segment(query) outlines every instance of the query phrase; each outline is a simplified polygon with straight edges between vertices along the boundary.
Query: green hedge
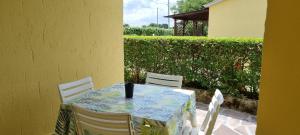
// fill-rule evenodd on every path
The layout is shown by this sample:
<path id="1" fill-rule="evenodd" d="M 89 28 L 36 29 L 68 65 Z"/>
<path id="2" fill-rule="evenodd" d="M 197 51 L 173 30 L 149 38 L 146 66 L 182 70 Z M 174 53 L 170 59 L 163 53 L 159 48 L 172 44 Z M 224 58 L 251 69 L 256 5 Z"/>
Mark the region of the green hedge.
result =
<path id="1" fill-rule="evenodd" d="M 143 28 L 137 27 L 125 27 L 124 29 L 124 33 L 122 34 L 127 35 L 131 35 L 148 36 L 153 36 L 153 34 L 156 36 L 168 36 L 173 35 L 173 29 L 169 29 L 153 27 L 147 27 Z"/>
<path id="2" fill-rule="evenodd" d="M 191 87 L 209 90 L 213 90 L 218 88 L 225 94 L 241 98 L 245 97 L 253 99 L 258 99 L 259 91 L 259 84 L 261 67 L 262 39 L 243 39 L 221 38 L 191 37 L 157 37 L 135 36 L 125 36 L 124 42 L 125 60 L 125 81 L 133 81 L 137 83 L 143 83 L 145 80 L 145 72 L 180 75 L 184 76 L 184 81 L 183 85 L 186 87 Z"/>

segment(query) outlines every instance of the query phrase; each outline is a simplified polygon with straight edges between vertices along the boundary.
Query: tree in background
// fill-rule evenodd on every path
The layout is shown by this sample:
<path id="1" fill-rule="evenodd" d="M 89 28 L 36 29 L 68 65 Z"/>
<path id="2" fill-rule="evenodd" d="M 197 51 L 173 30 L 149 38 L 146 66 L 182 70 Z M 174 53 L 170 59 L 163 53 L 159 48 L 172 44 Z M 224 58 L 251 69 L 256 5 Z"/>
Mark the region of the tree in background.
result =
<path id="1" fill-rule="evenodd" d="M 177 1 L 176 5 L 171 8 L 174 13 L 181 13 L 194 11 L 199 10 L 205 8 L 202 6 L 212 1 L 214 0 L 177 0 Z"/>
<path id="2" fill-rule="evenodd" d="M 131 35 L 148 36 L 169 36 L 173 35 L 173 29 L 169 29 L 168 26 L 168 24 L 160 24 L 152 23 L 147 26 L 148 25 L 144 25 L 141 27 L 133 27 L 128 24 L 123 24 L 124 31 L 123 32 L 124 35 Z"/>
<path id="3" fill-rule="evenodd" d="M 184 13 L 199 10 L 204 9 L 204 5 L 209 3 L 210 2 L 214 1 L 212 0 L 177 0 L 177 4 L 170 9 L 174 12 L 174 14 L 180 13 Z M 186 26 L 187 31 L 185 33 L 188 35 L 192 35 L 193 31 L 193 26 L 192 22 L 189 21 L 187 25 Z M 206 36 L 207 36 L 208 30 L 208 24 L 206 23 L 202 23 L 203 27 L 203 35 Z"/>
<path id="4" fill-rule="evenodd" d="M 147 26 L 150 27 L 155 27 L 168 29 L 168 24 L 161 24 L 151 23 Z"/>
<path id="5" fill-rule="evenodd" d="M 130 25 L 128 24 L 123 24 L 124 29 L 125 28 L 130 27 Z"/>

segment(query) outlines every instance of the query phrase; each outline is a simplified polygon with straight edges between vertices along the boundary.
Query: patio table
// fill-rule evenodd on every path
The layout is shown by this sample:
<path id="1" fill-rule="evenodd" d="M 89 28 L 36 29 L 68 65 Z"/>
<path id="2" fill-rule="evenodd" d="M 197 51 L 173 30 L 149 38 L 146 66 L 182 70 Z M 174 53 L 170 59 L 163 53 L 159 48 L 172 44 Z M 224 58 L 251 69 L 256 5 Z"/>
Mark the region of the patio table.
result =
<path id="1" fill-rule="evenodd" d="M 196 116 L 195 95 L 194 91 L 150 85 L 145 85 L 135 84 L 134 91 L 134 95 L 132 99 L 126 99 L 125 96 L 124 84 L 117 84 L 110 87 L 104 88 L 99 90 L 87 92 L 81 96 L 70 101 L 65 104 L 61 105 L 60 111 L 57 122 L 55 132 L 60 135 L 76 134 L 76 126 L 74 123 L 74 119 L 73 114 L 70 108 L 70 104 L 75 104 L 81 107 L 98 112 L 127 113 L 131 113 L 135 134 L 149 135 L 153 134 L 158 135 L 180 135 L 183 128 L 183 121 L 189 119 L 194 127 L 196 127 Z M 189 117 L 183 117 L 185 116 L 191 116 Z"/>

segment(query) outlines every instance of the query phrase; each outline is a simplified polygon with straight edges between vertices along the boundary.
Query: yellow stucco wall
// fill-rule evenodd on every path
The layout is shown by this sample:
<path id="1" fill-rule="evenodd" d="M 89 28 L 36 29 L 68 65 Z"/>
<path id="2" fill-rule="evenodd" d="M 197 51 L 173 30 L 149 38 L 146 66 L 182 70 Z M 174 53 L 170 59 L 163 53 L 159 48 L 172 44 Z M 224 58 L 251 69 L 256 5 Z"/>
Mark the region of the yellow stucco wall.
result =
<path id="1" fill-rule="evenodd" d="M 267 6 L 267 0 L 225 0 L 222 2 L 214 5 L 209 8 L 209 25 L 208 36 L 211 37 L 258 37 L 262 38 L 264 34 L 264 29 L 265 21 Z"/>
<path id="2" fill-rule="evenodd" d="M 300 22 L 300 18 L 299 9 L 300 1 L 294 0 L 279 1 L 273 0 L 268 0 L 268 12 L 266 24 L 266 29 L 263 54 L 262 73 L 260 92 L 260 97 L 258 113 L 258 122 L 257 135 L 300 135 L 300 130 L 299 126 L 300 120 L 300 67 L 300 44 L 299 40 Z"/>
<path id="3" fill-rule="evenodd" d="M 107 86 L 117 82 L 123 82 L 123 50 L 122 27 L 122 0 L 0 0 L 0 87 L 0 135 L 40 135 L 47 134 L 53 131 L 56 120 L 60 102 L 59 93 L 57 87 L 59 83 L 75 80 L 90 75 L 92 76 L 95 83 L 96 88 Z"/>

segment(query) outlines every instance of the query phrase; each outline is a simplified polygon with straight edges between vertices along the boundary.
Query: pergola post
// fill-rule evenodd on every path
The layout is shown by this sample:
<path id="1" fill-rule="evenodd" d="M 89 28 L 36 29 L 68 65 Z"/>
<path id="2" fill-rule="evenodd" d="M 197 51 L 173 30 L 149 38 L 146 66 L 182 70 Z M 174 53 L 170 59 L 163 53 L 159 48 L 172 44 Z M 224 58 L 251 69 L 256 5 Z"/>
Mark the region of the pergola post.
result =
<path id="1" fill-rule="evenodd" d="M 183 20 L 183 24 L 182 35 L 185 36 L 185 32 L 186 24 L 186 20 Z"/>
<path id="2" fill-rule="evenodd" d="M 208 24 L 208 21 L 203 21 L 202 24 L 202 37 L 204 34 L 204 30 L 205 26 L 209 25 Z"/>
<path id="3" fill-rule="evenodd" d="M 177 19 L 174 19 L 174 35 L 177 36 L 179 34 L 177 32 L 178 28 L 177 23 Z"/>
<path id="4" fill-rule="evenodd" d="M 198 25 L 196 24 L 198 24 L 197 21 L 193 20 L 193 36 L 197 36 Z"/>

